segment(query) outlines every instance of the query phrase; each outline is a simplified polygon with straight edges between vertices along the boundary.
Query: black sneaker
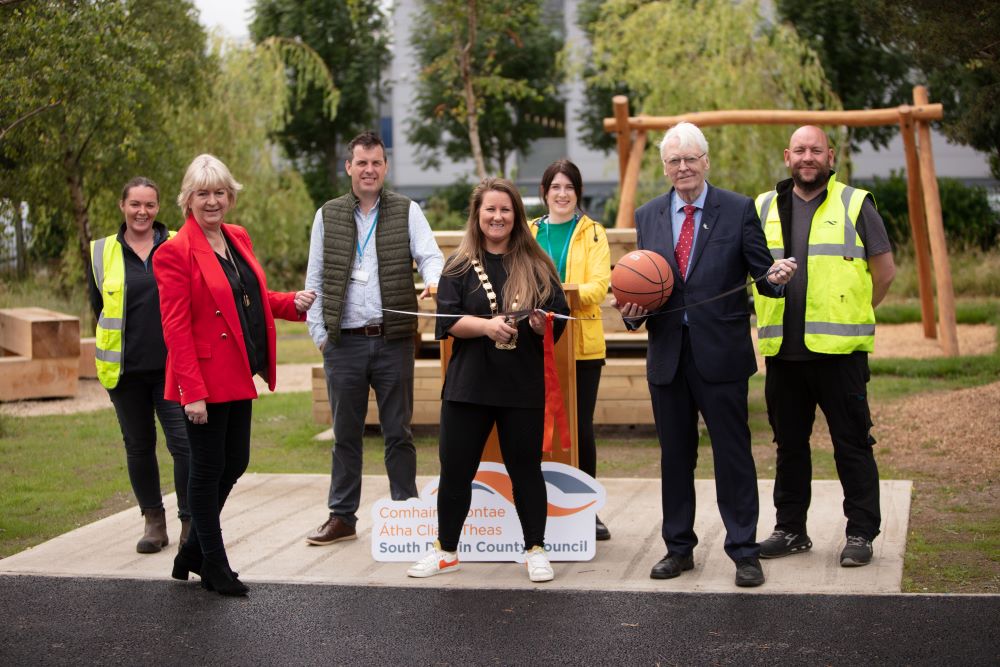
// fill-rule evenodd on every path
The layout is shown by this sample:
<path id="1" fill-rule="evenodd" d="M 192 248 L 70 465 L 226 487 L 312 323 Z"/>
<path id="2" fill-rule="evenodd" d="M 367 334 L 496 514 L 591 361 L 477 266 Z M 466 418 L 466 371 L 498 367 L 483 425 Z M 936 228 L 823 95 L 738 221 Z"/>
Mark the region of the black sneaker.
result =
<path id="1" fill-rule="evenodd" d="M 858 536 L 848 536 L 846 545 L 842 551 L 840 557 L 840 563 L 842 567 L 857 567 L 869 564 L 872 560 L 873 554 L 872 542 L 864 537 Z"/>
<path id="2" fill-rule="evenodd" d="M 776 558 L 808 551 L 812 546 L 812 542 L 806 534 L 798 534 L 776 529 L 767 539 L 760 543 L 760 558 Z"/>

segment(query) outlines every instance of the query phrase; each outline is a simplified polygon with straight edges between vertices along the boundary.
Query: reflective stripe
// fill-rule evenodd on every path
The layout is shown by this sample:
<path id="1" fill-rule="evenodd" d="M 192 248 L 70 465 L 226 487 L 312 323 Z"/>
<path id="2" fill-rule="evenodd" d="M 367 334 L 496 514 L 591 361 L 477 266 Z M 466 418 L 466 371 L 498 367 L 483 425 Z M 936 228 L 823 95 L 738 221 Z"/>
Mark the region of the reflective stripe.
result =
<path id="1" fill-rule="evenodd" d="M 107 237 L 103 237 L 95 241 L 92 257 L 93 270 L 96 278 L 96 284 L 99 290 L 103 287 L 104 281 L 104 248 Z"/>
<path id="2" fill-rule="evenodd" d="M 777 191 L 769 191 L 766 195 L 762 203 L 760 214 L 760 218 L 763 226 L 769 215 L 770 208 L 777 194 Z"/>
<path id="3" fill-rule="evenodd" d="M 805 334 L 816 334 L 851 337 L 873 336 L 875 332 L 875 324 L 842 324 L 823 322 L 805 322 Z"/>
<path id="4" fill-rule="evenodd" d="M 98 324 L 102 328 L 108 330 L 121 330 L 123 325 L 123 318 L 117 318 L 105 317 L 102 312 Z"/>
<path id="5" fill-rule="evenodd" d="M 780 338 L 783 334 L 783 325 L 769 325 L 758 328 L 758 339 L 773 338 Z"/>
<path id="6" fill-rule="evenodd" d="M 769 249 L 773 259 L 777 260 L 778 259 L 784 259 L 784 248 L 778 248 L 777 247 Z"/>
<path id="7" fill-rule="evenodd" d="M 121 363 L 122 355 L 121 351 L 109 350 L 105 350 L 98 348 L 95 352 L 96 359 L 106 362 L 117 363 Z"/>
<path id="8" fill-rule="evenodd" d="M 866 254 L 865 249 L 856 245 L 824 244 L 812 244 L 808 246 L 809 257 L 820 256 L 849 257 L 861 259 L 866 259 Z"/>
<path id="9" fill-rule="evenodd" d="M 857 188 L 845 185 L 842 192 L 841 197 L 844 208 L 844 249 L 856 247 L 857 232 L 850 216 L 850 201 Z M 844 256 L 855 256 L 848 254 L 844 254 Z"/>

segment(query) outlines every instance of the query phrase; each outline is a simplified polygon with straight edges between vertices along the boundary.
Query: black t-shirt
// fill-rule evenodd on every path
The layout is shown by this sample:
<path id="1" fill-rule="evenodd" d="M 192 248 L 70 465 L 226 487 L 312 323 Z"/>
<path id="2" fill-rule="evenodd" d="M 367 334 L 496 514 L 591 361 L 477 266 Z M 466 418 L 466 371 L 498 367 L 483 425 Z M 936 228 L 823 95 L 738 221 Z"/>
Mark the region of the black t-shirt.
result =
<path id="1" fill-rule="evenodd" d="M 252 268 L 231 243 L 228 247 L 236 266 L 224 257 L 216 253 L 217 258 L 230 284 L 242 328 L 251 374 L 259 374 L 267 381 L 267 340 L 265 319 L 260 294 L 260 285 Z M 245 305 L 244 294 L 248 297 L 249 305 Z"/>
<path id="2" fill-rule="evenodd" d="M 825 190 L 807 202 L 794 193 L 790 191 L 792 215 L 791 234 L 788 256 L 797 259 L 797 271 L 785 288 L 785 305 L 782 344 L 777 357 L 786 360 L 809 360 L 822 358 L 829 355 L 809 351 L 804 342 L 804 333 L 806 298 L 808 279 L 808 240 L 814 215 L 827 196 Z M 883 221 L 869 196 L 863 202 L 856 226 L 858 234 L 868 257 L 884 254 L 892 249 Z"/>
<path id="3" fill-rule="evenodd" d="M 517 346 L 512 350 L 497 349 L 494 341 L 486 336 L 471 338 L 455 338 L 441 398 L 446 400 L 504 407 L 543 408 L 545 398 L 544 385 L 543 338 L 534 332 L 526 318 L 519 322 Z M 471 267 L 464 274 L 457 276 L 442 275 L 438 284 L 437 309 L 438 314 L 490 316 L 491 311 L 485 292 L 476 272 Z M 503 312 L 502 294 L 507 275 L 503 262 L 503 256 L 486 253 L 484 268 L 496 294 L 498 312 Z M 553 282 L 552 296 L 542 309 L 568 316 L 569 310 L 559 282 Z M 436 339 L 445 339 L 457 318 L 438 318 L 436 322 Z M 557 340 L 565 327 L 565 320 L 555 319 L 554 333 Z"/>

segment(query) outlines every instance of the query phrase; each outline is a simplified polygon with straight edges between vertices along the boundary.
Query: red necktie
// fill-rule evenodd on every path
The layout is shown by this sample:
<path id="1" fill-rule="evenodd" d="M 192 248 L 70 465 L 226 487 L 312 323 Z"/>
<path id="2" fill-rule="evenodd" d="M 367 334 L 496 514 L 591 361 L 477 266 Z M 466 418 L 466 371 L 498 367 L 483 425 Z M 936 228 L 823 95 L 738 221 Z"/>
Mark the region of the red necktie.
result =
<path id="1" fill-rule="evenodd" d="M 686 205 L 683 207 L 685 215 L 678 241 L 675 247 L 675 256 L 680 273 L 682 278 L 686 278 L 688 266 L 693 244 L 694 234 L 694 213 L 697 208 L 693 205 Z"/>

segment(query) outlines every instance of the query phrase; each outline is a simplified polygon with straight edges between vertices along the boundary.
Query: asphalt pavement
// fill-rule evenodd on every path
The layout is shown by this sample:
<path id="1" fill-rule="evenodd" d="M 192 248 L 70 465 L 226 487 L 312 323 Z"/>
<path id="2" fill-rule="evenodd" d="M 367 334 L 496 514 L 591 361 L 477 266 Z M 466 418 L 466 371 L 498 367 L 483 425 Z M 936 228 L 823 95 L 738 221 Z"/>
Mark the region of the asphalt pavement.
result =
<path id="1" fill-rule="evenodd" d="M 248 599 L 230 599 L 202 590 L 197 582 L 0 575 L 0 665 L 313 665 L 549 665 L 731 665 L 997 665 L 1000 661 L 1000 596 L 851 595 L 758 595 L 546 590 L 456 590 L 308 584 L 253 584 Z"/>

